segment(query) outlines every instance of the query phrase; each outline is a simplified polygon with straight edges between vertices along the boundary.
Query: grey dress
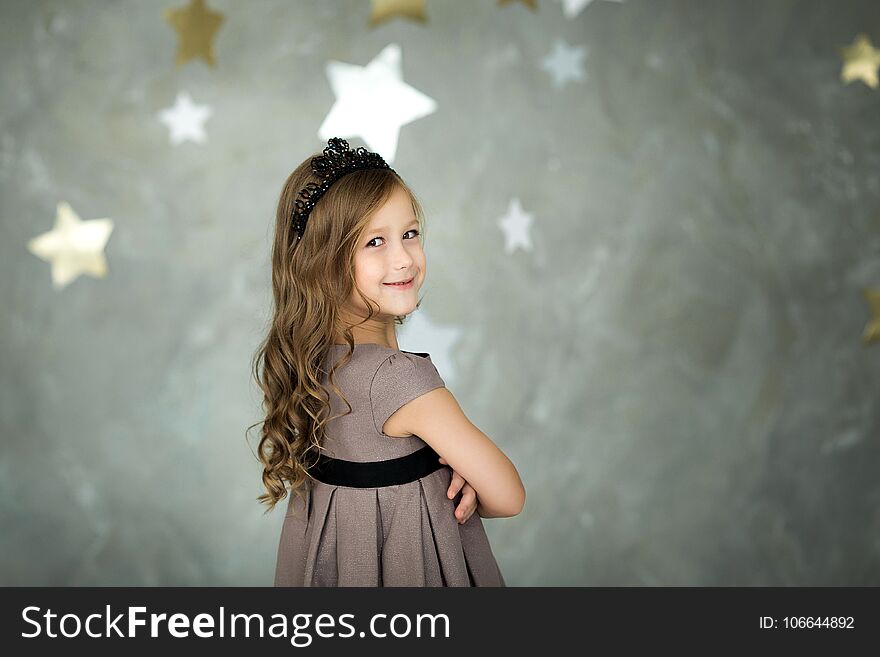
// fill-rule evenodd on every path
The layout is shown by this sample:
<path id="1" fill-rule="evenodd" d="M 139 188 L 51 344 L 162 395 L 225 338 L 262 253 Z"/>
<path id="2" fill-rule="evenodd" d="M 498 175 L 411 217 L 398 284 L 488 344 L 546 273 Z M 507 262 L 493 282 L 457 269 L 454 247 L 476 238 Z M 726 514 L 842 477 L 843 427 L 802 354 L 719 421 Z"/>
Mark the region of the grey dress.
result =
<path id="1" fill-rule="evenodd" d="M 462 495 L 448 498 L 452 469 L 445 465 L 432 473 L 409 483 L 373 488 L 355 488 L 309 480 L 304 500 L 290 494 L 277 553 L 275 586 L 417 586 L 506 586 L 479 516 L 476 512 L 462 525 L 453 516 Z M 335 373 L 334 380 L 352 407 L 351 414 L 328 421 L 325 444 L 327 457 L 360 462 L 385 460 L 406 456 L 427 445 L 417 435 L 397 439 L 381 432 L 386 420 L 405 403 L 445 384 L 428 355 L 407 352 L 372 343 L 356 344 L 350 361 Z M 325 375 L 323 383 L 331 396 L 331 417 L 344 413 L 348 407 L 328 386 Z M 348 345 L 333 345 L 330 356 L 336 361 L 348 352 Z"/>

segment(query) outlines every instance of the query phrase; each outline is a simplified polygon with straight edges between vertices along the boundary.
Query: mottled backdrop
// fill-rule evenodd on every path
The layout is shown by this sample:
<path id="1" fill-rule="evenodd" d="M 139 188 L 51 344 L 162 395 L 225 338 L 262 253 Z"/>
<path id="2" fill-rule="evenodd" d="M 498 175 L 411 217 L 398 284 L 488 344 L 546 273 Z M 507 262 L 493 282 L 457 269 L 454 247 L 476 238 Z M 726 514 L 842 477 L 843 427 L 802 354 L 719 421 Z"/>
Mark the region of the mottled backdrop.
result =
<path id="1" fill-rule="evenodd" d="M 226 18 L 215 39 L 216 69 L 197 59 L 175 67 L 178 38 L 161 14 L 185 1 L 4 1 L 0 6 L 0 323 L 2 454 L 0 461 L 0 584 L 74 585 L 271 585 L 283 509 L 262 516 L 256 447 L 261 398 L 248 370 L 270 310 L 268 252 L 275 204 L 283 179 L 306 155 L 323 147 L 318 130 L 336 100 L 325 68 L 331 60 L 364 67 L 390 44 L 399 44 L 404 82 L 437 102 L 435 111 L 400 128 L 394 164 L 426 205 L 428 270 L 424 304 L 401 333 L 401 348 L 429 351 L 468 415 L 517 464 L 528 492 L 520 517 L 484 521 L 508 585 L 880 585 L 880 346 L 860 339 L 871 315 L 861 289 L 880 285 L 880 92 L 861 81 L 842 83 L 840 50 L 862 33 L 880 42 L 880 6 L 877 2 L 598 0 L 569 17 L 560 2 L 541 0 L 535 12 L 520 2 L 429 0 L 427 24 L 397 18 L 370 28 L 368 1 L 210 0 Z M 83 275 L 62 289 L 53 288 L 49 264 L 27 249 L 29 241 L 52 229 L 60 202 L 68 203 L 82 219 L 112 218 L 105 277 Z M 212 111 L 202 140 L 173 143 L 160 116 L 183 90 Z M 560 38 L 570 54 L 567 66 L 547 64 Z"/>

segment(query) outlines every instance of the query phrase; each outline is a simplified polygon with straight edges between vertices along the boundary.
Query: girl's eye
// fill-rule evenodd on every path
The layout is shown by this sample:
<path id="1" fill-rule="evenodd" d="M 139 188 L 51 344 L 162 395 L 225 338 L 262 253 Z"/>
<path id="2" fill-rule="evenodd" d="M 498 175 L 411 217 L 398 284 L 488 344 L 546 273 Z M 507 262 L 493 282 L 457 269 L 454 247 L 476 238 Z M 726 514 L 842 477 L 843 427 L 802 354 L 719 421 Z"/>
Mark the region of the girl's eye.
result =
<path id="1" fill-rule="evenodd" d="M 411 233 L 415 233 L 417 237 L 419 234 L 420 236 L 420 231 L 416 229 L 412 229 L 406 233 L 404 234 Z M 379 237 L 375 237 L 368 242 L 366 246 L 369 247 L 375 240 L 380 239 L 384 239 Z"/>

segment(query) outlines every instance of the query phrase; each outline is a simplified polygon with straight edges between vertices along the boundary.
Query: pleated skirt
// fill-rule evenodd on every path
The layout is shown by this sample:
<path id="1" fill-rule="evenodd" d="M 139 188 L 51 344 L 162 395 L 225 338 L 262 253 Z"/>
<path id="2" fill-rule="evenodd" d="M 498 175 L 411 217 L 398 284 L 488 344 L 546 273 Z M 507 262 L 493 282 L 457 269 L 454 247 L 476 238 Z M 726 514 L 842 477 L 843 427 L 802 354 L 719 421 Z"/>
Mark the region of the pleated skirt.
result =
<path id="1" fill-rule="evenodd" d="M 446 494 L 451 482 L 452 470 L 444 466 L 426 475 L 404 484 L 364 488 L 309 481 L 303 500 L 291 494 L 282 528 L 277 556 L 274 586 L 353 586 L 366 587 L 389 586 L 433 587 L 506 586 L 488 540 L 481 518 L 476 512 L 463 525 L 456 522 L 454 511 L 460 500 L 460 493 L 450 500 Z"/>

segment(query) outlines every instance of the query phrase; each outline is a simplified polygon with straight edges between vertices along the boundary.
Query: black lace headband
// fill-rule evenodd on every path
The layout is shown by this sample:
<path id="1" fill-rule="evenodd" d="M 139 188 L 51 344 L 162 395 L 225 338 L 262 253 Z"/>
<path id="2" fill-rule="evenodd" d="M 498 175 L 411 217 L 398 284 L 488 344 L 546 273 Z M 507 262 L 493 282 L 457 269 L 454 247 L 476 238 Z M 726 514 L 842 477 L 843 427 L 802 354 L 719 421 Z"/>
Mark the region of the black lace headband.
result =
<path id="1" fill-rule="evenodd" d="M 317 202 L 323 195 L 338 179 L 351 172 L 363 169 L 389 169 L 393 171 L 380 155 L 361 147 L 351 150 L 346 140 L 334 137 L 329 139 L 328 145 L 323 151 L 324 155 L 312 157 L 311 164 L 312 171 L 323 180 L 319 185 L 311 181 L 300 191 L 296 200 L 292 219 L 294 229 L 297 233 L 297 240 L 301 239 L 310 213 Z"/>

